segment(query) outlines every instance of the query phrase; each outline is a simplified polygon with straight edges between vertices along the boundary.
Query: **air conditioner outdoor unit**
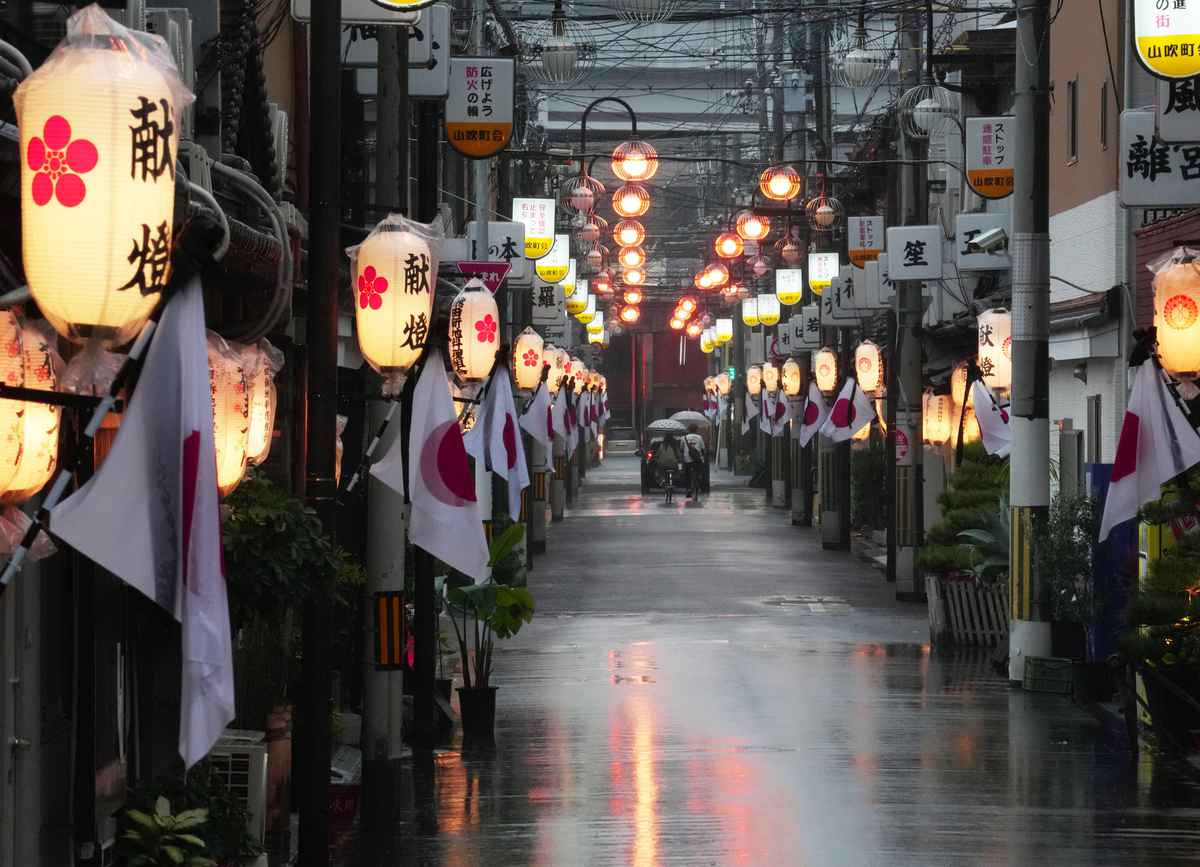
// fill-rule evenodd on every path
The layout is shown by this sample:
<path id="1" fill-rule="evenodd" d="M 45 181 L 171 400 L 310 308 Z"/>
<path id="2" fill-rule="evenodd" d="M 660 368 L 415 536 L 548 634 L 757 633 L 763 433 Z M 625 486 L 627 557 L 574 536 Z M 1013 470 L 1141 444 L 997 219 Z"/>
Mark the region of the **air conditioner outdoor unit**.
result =
<path id="1" fill-rule="evenodd" d="M 227 729 L 208 757 L 212 775 L 224 783 L 228 790 L 245 805 L 249 813 L 247 829 L 252 838 L 260 844 L 264 844 L 266 832 L 268 762 L 265 732 Z"/>
<path id="2" fill-rule="evenodd" d="M 195 83 L 195 71 L 191 13 L 185 8 L 161 8 L 156 7 L 148 10 L 145 15 L 146 30 L 161 37 L 166 41 L 180 73 L 182 81 L 189 91 L 194 91 Z M 193 111 L 191 107 L 181 112 L 180 125 L 180 138 L 184 140 L 192 140 Z"/>

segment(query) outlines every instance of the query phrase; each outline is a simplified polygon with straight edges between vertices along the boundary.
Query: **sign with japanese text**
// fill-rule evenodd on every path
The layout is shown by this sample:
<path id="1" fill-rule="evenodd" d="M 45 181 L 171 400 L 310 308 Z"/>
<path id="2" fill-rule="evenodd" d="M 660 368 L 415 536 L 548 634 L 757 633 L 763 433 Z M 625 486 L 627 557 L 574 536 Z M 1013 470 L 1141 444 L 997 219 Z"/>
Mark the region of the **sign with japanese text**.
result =
<path id="1" fill-rule="evenodd" d="M 1182 79 L 1200 74 L 1200 0 L 1132 0 L 1133 14 L 1133 46 L 1138 59 L 1151 75 L 1161 78 Z"/>
<path id="2" fill-rule="evenodd" d="M 1159 79 L 1156 89 L 1156 131 L 1159 139 L 1168 143 L 1183 143 L 1200 141 L 1200 77 L 1190 79 L 1172 80 Z"/>
<path id="3" fill-rule="evenodd" d="M 1155 115 L 1153 111 L 1122 111 L 1120 129 L 1120 151 L 1118 162 L 1120 201 L 1124 207 L 1189 208 L 1200 204 L 1200 144 L 1169 144 L 1155 138 Z"/>
<path id="4" fill-rule="evenodd" d="M 802 269 L 788 269 L 780 268 L 775 271 L 776 280 L 775 293 L 781 303 L 789 306 L 797 303 L 801 300 L 804 290 L 803 273 Z"/>
<path id="5" fill-rule="evenodd" d="M 847 230 L 850 262 L 861 270 L 866 262 L 877 258 L 882 251 L 885 237 L 883 216 L 867 216 L 863 217 L 848 217 L 847 222 Z"/>
<path id="6" fill-rule="evenodd" d="M 987 199 L 1001 199 L 1013 194 L 1014 188 L 1014 174 L 1010 144 L 1014 131 L 1014 118 L 1010 116 L 992 117 L 970 117 L 966 119 L 965 131 L 966 151 L 966 172 L 973 191 L 981 197 Z"/>
<path id="7" fill-rule="evenodd" d="M 506 262 L 480 261 L 458 261 L 457 266 L 458 270 L 461 275 L 468 278 L 479 278 L 487 289 L 494 295 L 503 283 L 511 268 Z"/>
<path id="8" fill-rule="evenodd" d="M 956 219 L 955 252 L 957 268 L 964 271 L 979 271 L 1006 270 L 1011 267 L 1011 259 L 1007 247 L 989 253 L 969 246 L 978 237 L 989 230 L 1001 229 L 1011 237 L 1011 215 L 1006 213 L 982 213 L 966 214 L 960 213 Z"/>
<path id="9" fill-rule="evenodd" d="M 525 235 L 525 226 L 518 222 L 488 222 L 488 237 L 489 247 L 486 257 L 486 261 L 502 261 L 511 266 L 507 276 L 508 285 L 528 286 L 532 270 L 529 260 L 524 257 Z M 476 261 L 483 260 L 476 245 L 475 221 L 466 223 L 465 234 L 468 245 L 467 254 L 462 258 Z"/>
<path id="10" fill-rule="evenodd" d="M 887 280 L 886 269 L 886 253 L 876 261 L 868 262 L 864 268 L 864 279 L 866 283 L 868 296 L 872 301 L 872 306 L 881 309 L 888 309 L 892 307 L 894 302 L 894 286 Z"/>
<path id="11" fill-rule="evenodd" d="M 577 260 L 573 258 L 569 260 L 566 275 L 558 282 L 563 286 L 564 298 L 571 298 L 575 293 L 577 286 Z M 583 289 L 582 295 L 586 295 L 586 280 L 581 288 Z"/>
<path id="12" fill-rule="evenodd" d="M 879 286 L 879 272 L 877 260 L 873 260 L 864 264 L 863 269 L 853 268 L 851 281 L 855 306 L 861 311 L 873 311 L 889 306 L 883 303 L 880 297 Z"/>
<path id="13" fill-rule="evenodd" d="M 564 234 L 554 235 L 553 244 L 548 253 L 535 262 L 536 275 L 546 282 L 559 283 L 567 276 L 570 266 L 570 258 L 569 254 L 570 240 L 568 235 Z"/>
<path id="14" fill-rule="evenodd" d="M 341 21 L 343 25 L 356 24 L 379 25 L 404 25 L 411 26 L 417 23 L 421 14 L 419 10 L 432 4 L 435 0 L 354 0 L 341 0 Z M 291 0 L 291 16 L 298 21 L 307 21 L 311 19 L 311 13 L 314 0 Z"/>
<path id="15" fill-rule="evenodd" d="M 834 276 L 828 288 L 822 294 L 820 303 L 822 324 L 840 327 L 846 327 L 859 323 L 859 312 L 855 304 L 852 278 L 853 266 L 847 266 Z"/>
<path id="16" fill-rule="evenodd" d="M 555 212 L 555 198 L 513 198 L 513 220 L 524 225 L 524 254 L 527 259 L 539 260 L 549 254 L 554 244 Z"/>
<path id="17" fill-rule="evenodd" d="M 918 226 L 888 227 L 887 234 L 889 277 L 893 281 L 940 279 L 942 275 L 942 228 L 938 225 L 920 225 Z"/>
<path id="18" fill-rule="evenodd" d="M 510 58 L 476 57 L 452 57 L 450 61 L 450 78 L 445 119 L 447 139 L 452 148 L 467 158 L 480 159 L 495 155 L 506 147 L 512 135 L 514 92 L 514 61 Z"/>
<path id="19" fill-rule="evenodd" d="M 567 324 L 564 298 L 561 285 L 545 282 L 536 277 L 533 279 L 532 300 L 532 322 L 546 340 L 559 344 L 566 331 Z"/>
<path id="20" fill-rule="evenodd" d="M 809 286 L 814 294 L 821 295 L 830 284 L 839 271 L 840 265 L 838 252 L 818 252 L 809 254 L 808 261 Z"/>
<path id="21" fill-rule="evenodd" d="M 802 319 L 802 328 L 801 345 L 807 348 L 818 348 L 821 344 L 821 336 L 820 332 L 821 322 L 820 304 L 811 304 L 801 308 L 800 318 Z"/>

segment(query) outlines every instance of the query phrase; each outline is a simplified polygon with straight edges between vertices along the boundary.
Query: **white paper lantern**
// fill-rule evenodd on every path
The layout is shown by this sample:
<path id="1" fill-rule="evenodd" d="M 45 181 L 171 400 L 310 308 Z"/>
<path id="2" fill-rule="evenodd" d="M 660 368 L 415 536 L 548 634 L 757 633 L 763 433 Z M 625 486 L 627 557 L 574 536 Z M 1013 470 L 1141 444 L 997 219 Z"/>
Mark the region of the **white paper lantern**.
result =
<path id="1" fill-rule="evenodd" d="M 15 472 L 7 484 L 3 496 L 4 503 L 24 503 L 40 491 L 53 475 L 57 462 L 61 411 L 59 407 L 33 401 L 23 402 L 20 454 Z M 27 323 L 22 327 L 21 352 L 25 387 L 53 392 L 57 382 L 55 370 L 56 355 L 52 343 L 38 328 Z"/>
<path id="2" fill-rule="evenodd" d="M 732 382 L 731 378 L 727 372 L 724 371 L 716 376 L 716 384 L 718 393 L 723 396 L 728 396 L 732 387 Z"/>
<path id="3" fill-rule="evenodd" d="M 1001 308 L 994 308 L 981 312 L 977 318 L 978 334 L 978 350 L 977 363 L 982 381 L 992 389 L 1006 389 L 1011 386 L 1012 372 L 1012 362 L 1011 317 L 1008 310 Z"/>
<path id="4" fill-rule="evenodd" d="M 591 345 L 604 345 L 606 338 L 606 330 L 601 323 L 600 329 L 595 332 L 588 330 L 587 335 L 587 342 Z"/>
<path id="5" fill-rule="evenodd" d="M 780 382 L 780 372 L 778 367 L 769 361 L 762 365 L 762 383 L 764 388 L 771 393 L 778 391 Z"/>
<path id="6" fill-rule="evenodd" d="M 455 298 L 450 307 L 449 346 L 451 367 L 458 378 L 464 381 L 483 380 L 491 373 L 501 339 L 498 307 L 491 293 L 479 279 L 471 279 Z"/>
<path id="7" fill-rule="evenodd" d="M 756 297 L 742 299 L 741 310 L 743 324 L 751 328 L 756 327 L 759 323 L 758 306 L 758 298 Z"/>
<path id="8" fill-rule="evenodd" d="M 518 336 L 514 342 L 512 353 L 513 378 L 518 389 L 530 391 L 536 388 L 541 381 L 544 363 L 543 356 L 545 345 L 543 338 L 531 327 L 526 327 Z"/>
<path id="9" fill-rule="evenodd" d="M 208 346 L 218 487 L 222 496 L 226 496 L 235 489 L 244 476 L 247 466 L 249 434 L 250 391 L 242 356 L 231 348 L 218 334 L 208 332 Z"/>
<path id="10" fill-rule="evenodd" d="M 0 491 L 7 490 L 18 471 L 24 430 L 23 417 L 26 402 L 0 398 Z M 21 387 L 25 385 L 24 335 L 20 318 L 12 310 L 1 310 L 0 315 L 0 382 L 12 387 Z"/>
<path id="11" fill-rule="evenodd" d="M 589 299 L 589 293 L 581 292 L 574 292 L 571 296 L 565 299 L 566 308 L 568 313 L 578 316 L 587 308 Z"/>
<path id="12" fill-rule="evenodd" d="M 716 347 L 716 343 L 712 333 L 711 329 L 703 329 L 700 334 L 699 341 L 699 347 L 703 353 L 708 354 L 712 353 Z"/>
<path id="13" fill-rule="evenodd" d="M 284 355 L 264 339 L 251 346 L 240 347 L 250 388 L 250 410 L 247 449 L 248 463 L 253 466 L 263 463 L 269 455 L 277 403 L 276 376 L 283 366 Z"/>
<path id="14" fill-rule="evenodd" d="M 589 371 L 585 364 L 577 357 L 572 356 L 570 359 L 570 375 L 574 382 L 576 394 L 580 393 L 586 384 Z"/>
<path id="15" fill-rule="evenodd" d="M 826 347 L 812 353 L 812 371 L 819 391 L 828 394 L 836 390 L 838 378 L 838 359 L 836 353 Z"/>
<path id="16" fill-rule="evenodd" d="M 733 322 L 732 318 L 717 318 L 714 325 L 716 342 L 719 345 L 723 345 L 731 341 L 734 333 Z"/>
<path id="17" fill-rule="evenodd" d="M 747 369 L 746 376 L 746 380 L 747 390 L 751 396 L 758 396 L 761 391 L 763 382 L 762 369 L 759 365 L 752 365 Z"/>
<path id="18" fill-rule="evenodd" d="M 25 275 L 39 307 L 58 333 L 77 343 L 93 337 L 112 348 L 132 339 L 155 308 L 170 276 L 180 112 L 192 101 L 161 38 L 131 33 L 93 5 L 70 16 L 67 40 L 15 90 L 14 100 L 21 137 L 21 215 Z"/>
<path id="19" fill-rule="evenodd" d="M 586 324 L 585 328 L 587 335 L 593 335 L 602 333 L 605 326 L 604 315 L 593 313 L 589 320 Z"/>
<path id="20" fill-rule="evenodd" d="M 968 375 L 968 362 L 962 362 L 955 366 L 951 376 L 951 401 L 956 409 L 962 406 L 964 402 L 969 406 L 973 405 L 973 395 L 966 390 Z"/>
<path id="21" fill-rule="evenodd" d="M 855 352 L 855 369 L 859 388 L 870 395 L 876 392 L 883 386 L 883 362 L 879 348 L 874 342 L 867 340 L 857 346 Z"/>
<path id="22" fill-rule="evenodd" d="M 796 360 L 789 358 L 783 363 L 781 375 L 782 383 L 785 394 L 791 397 L 799 396 L 802 386 L 802 377 L 801 368 Z"/>
<path id="23" fill-rule="evenodd" d="M 420 357 L 426 346 L 432 324 L 432 308 L 437 276 L 438 262 L 429 241 L 415 230 L 421 227 L 397 215 L 390 215 L 375 227 L 362 244 L 350 251 L 353 280 L 352 290 L 359 347 L 368 363 L 386 377 L 405 373 Z"/>
<path id="24" fill-rule="evenodd" d="M 553 394 L 557 394 L 564 379 L 568 374 L 569 356 L 566 351 L 558 348 L 548 343 L 544 350 L 544 356 L 551 369 L 547 381 L 549 391 Z"/>
<path id="25" fill-rule="evenodd" d="M 780 300 L 774 293 L 757 295 L 757 313 L 760 324 L 764 326 L 774 326 L 780 321 L 781 315 Z"/>
<path id="26" fill-rule="evenodd" d="M 1154 320 L 1159 357 L 1164 369 L 1175 375 L 1192 375 L 1200 370 L 1200 273 L 1195 262 L 1184 262 L 1171 260 L 1157 271 L 1153 279 L 1154 295 Z"/>
<path id="27" fill-rule="evenodd" d="M 931 444 L 943 444 L 949 440 L 952 432 L 952 423 L 956 415 L 953 402 L 948 395 L 936 395 L 931 392 L 926 392 L 923 403 L 923 411 L 922 420 L 924 441 Z"/>

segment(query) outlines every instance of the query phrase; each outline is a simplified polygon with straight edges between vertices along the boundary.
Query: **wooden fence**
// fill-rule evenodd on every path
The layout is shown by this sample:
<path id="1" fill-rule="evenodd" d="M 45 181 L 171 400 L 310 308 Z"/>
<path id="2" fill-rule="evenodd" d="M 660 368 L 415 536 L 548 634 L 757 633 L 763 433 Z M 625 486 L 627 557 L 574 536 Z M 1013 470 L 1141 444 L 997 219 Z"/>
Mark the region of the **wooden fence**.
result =
<path id="1" fill-rule="evenodd" d="M 957 645 L 994 647 L 1007 640 L 1009 613 L 1009 588 L 1007 582 L 988 584 L 969 577 L 926 576 L 926 585 L 932 642 L 936 646 L 951 644 Z"/>

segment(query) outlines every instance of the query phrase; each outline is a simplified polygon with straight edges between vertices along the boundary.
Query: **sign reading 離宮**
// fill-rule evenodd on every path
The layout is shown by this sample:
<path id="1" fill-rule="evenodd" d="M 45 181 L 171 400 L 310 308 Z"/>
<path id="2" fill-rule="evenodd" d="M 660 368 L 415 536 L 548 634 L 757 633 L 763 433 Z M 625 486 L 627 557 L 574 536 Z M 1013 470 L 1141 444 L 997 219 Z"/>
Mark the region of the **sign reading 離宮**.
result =
<path id="1" fill-rule="evenodd" d="M 1118 159 L 1119 191 L 1121 204 L 1126 207 L 1172 208 L 1189 208 L 1200 204 L 1200 143 L 1174 144 L 1163 142 L 1155 136 L 1155 111 L 1122 111 L 1120 126 L 1120 153 Z"/>
<path id="2" fill-rule="evenodd" d="M 1011 154 L 1011 142 L 1014 129 L 1014 118 L 1010 116 L 972 117 L 966 119 L 965 133 L 966 143 L 966 172 L 973 191 L 981 197 L 987 199 L 1001 199 L 1013 194 L 1014 188 L 1014 173 Z"/>
<path id="3" fill-rule="evenodd" d="M 513 132 L 514 63 L 512 59 L 484 57 L 453 57 L 450 62 L 450 80 L 445 119 L 448 142 L 457 152 L 469 158 L 480 159 L 494 156 L 507 146 Z"/>
<path id="4" fill-rule="evenodd" d="M 1200 73 L 1200 0 L 1133 0 L 1133 46 L 1139 61 L 1153 75 L 1160 78 L 1180 79 L 1192 77 Z"/>

